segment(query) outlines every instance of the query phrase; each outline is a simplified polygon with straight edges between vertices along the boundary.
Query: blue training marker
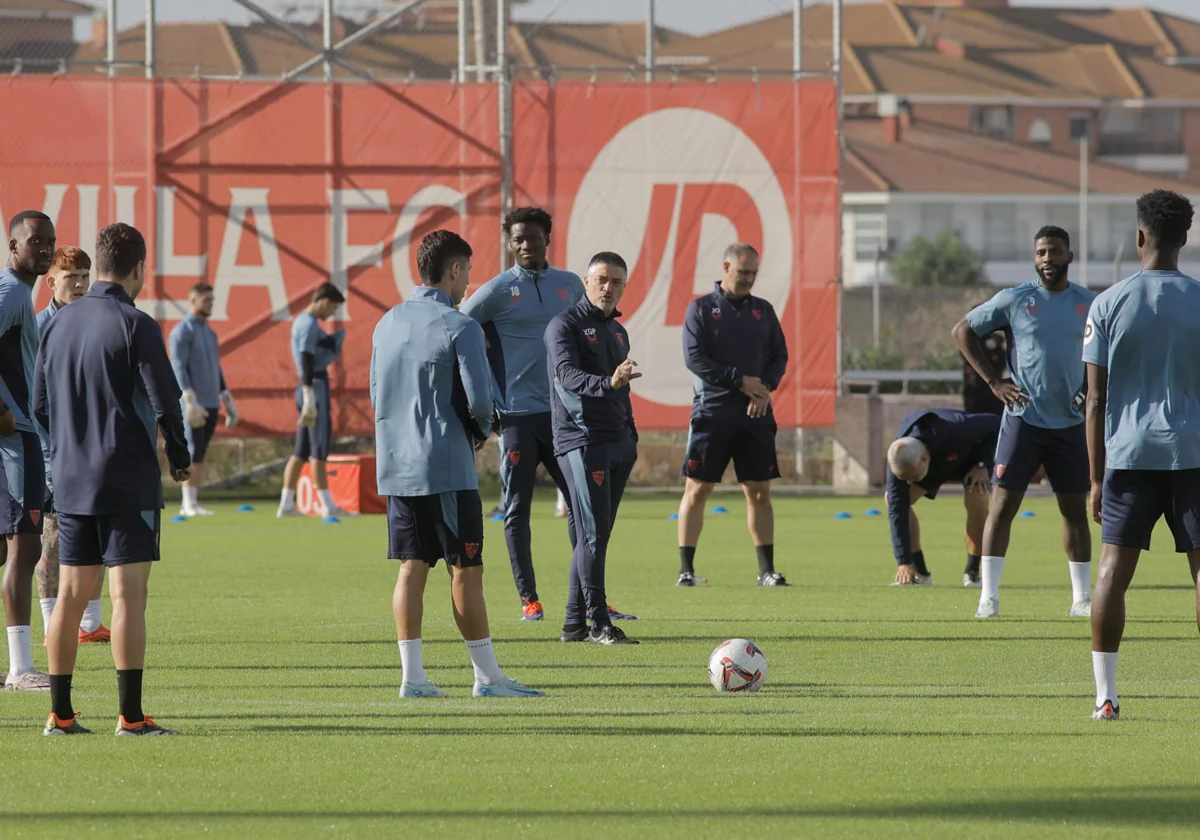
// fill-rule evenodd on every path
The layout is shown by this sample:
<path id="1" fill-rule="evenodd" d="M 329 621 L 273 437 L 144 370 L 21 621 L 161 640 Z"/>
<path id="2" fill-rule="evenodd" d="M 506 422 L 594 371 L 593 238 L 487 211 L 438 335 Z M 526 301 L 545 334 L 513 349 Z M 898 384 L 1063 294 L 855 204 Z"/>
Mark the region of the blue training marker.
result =
<path id="1" fill-rule="evenodd" d="M 496 514 L 491 517 L 491 520 L 497 522 L 504 522 L 504 514 Z"/>
<path id="2" fill-rule="evenodd" d="M 671 520 L 678 520 L 679 517 L 678 512 L 673 512 L 668 518 Z"/>
<path id="3" fill-rule="evenodd" d="M 870 509 L 865 512 L 865 515 L 869 517 L 877 517 L 882 515 L 880 510 L 876 509 Z"/>
<path id="4" fill-rule="evenodd" d="M 1036 513 L 1032 511 L 1025 511 L 1020 514 L 1021 518 L 1032 518 L 1036 516 Z"/>
<path id="5" fill-rule="evenodd" d="M 334 516 L 327 516 L 322 520 L 324 524 L 340 524 L 340 519 Z"/>
<path id="6" fill-rule="evenodd" d="M 181 515 L 177 515 L 172 517 L 169 521 L 172 522 L 182 523 L 187 521 L 187 518 Z"/>
<path id="7" fill-rule="evenodd" d="M 723 514 L 728 513 L 728 509 L 723 506 L 715 506 L 710 512 L 714 514 Z"/>
<path id="8" fill-rule="evenodd" d="M 238 512 L 253 512 L 254 508 L 248 504 L 244 504 L 238 507 Z"/>
<path id="9" fill-rule="evenodd" d="M 852 518 L 851 514 L 847 512 L 839 512 L 834 515 L 834 519 L 843 520 L 847 520 Z"/>

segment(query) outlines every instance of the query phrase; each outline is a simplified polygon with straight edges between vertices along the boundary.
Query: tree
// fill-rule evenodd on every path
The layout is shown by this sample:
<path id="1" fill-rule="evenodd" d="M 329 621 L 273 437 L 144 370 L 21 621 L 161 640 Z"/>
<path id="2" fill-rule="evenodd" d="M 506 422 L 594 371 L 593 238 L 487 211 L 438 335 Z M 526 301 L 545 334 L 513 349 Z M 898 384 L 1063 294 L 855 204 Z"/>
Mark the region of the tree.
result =
<path id="1" fill-rule="evenodd" d="M 952 233 L 944 232 L 931 241 L 920 235 L 913 237 L 903 251 L 894 256 L 890 262 L 892 274 L 899 286 L 906 288 L 945 287 L 966 287 L 984 284 L 986 278 L 981 257 L 968 245 Z"/>

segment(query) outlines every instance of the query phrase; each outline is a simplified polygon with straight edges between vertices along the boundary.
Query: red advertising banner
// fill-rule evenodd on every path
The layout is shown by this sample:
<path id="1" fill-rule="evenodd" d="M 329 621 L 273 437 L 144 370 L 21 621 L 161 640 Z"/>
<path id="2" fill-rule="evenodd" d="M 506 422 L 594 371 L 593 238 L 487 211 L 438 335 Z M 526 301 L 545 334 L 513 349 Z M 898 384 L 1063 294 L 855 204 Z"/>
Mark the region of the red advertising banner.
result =
<path id="1" fill-rule="evenodd" d="M 89 252 L 98 227 L 118 219 L 139 226 L 151 244 L 150 276 L 138 304 L 169 328 L 186 312 L 187 290 L 202 279 L 216 288 L 212 323 L 221 339 L 223 368 L 250 434 L 290 434 L 296 427 L 289 323 L 320 283 L 331 280 L 349 291 L 339 322 L 349 332 L 342 357 L 331 370 L 336 434 L 371 434 L 374 425 L 367 392 L 371 332 L 384 311 L 407 297 L 417 280 L 416 246 L 424 234 L 441 226 L 460 231 L 475 247 L 473 287 L 489 279 L 501 266 L 498 91 L 491 85 L 277 84 L 192 80 L 75 79 L 24 77 L 0 87 L 0 108 L 13 117 L 0 139 L 0 215 L 42 208 L 57 222 L 59 245 L 78 244 Z M 831 82 L 721 84 L 518 84 L 514 89 L 513 171 L 516 203 L 543 205 L 555 215 L 550 262 L 581 273 L 594 251 L 615 249 L 630 263 L 631 277 L 622 312 L 643 377 L 635 385 L 637 423 L 641 429 L 685 429 L 693 380 L 682 364 L 681 323 L 688 302 L 720 280 L 722 252 L 732 241 L 745 240 L 761 249 L 762 266 L 755 292 L 773 303 L 788 334 L 791 363 L 775 405 L 780 427 L 833 425 L 835 382 L 839 221 L 835 93 Z M 49 293 L 39 287 L 36 302 L 44 307 Z"/>

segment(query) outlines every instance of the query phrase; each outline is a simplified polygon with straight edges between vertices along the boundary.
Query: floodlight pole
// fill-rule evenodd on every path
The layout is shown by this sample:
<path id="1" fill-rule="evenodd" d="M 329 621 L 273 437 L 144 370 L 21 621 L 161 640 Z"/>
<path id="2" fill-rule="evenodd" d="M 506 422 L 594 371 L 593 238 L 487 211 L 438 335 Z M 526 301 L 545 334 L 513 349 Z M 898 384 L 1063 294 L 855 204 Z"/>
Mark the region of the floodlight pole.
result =
<path id="1" fill-rule="evenodd" d="M 837 393 L 841 395 L 844 384 L 843 377 L 843 357 L 844 331 L 843 312 L 844 270 L 846 245 L 842 221 L 842 208 L 844 192 L 845 146 L 843 123 L 843 99 L 844 95 L 843 72 L 843 0 L 833 0 L 832 41 L 832 67 L 835 83 L 836 126 L 839 158 L 838 173 L 838 201 L 837 206 L 838 244 L 836 280 L 837 288 L 836 379 Z"/>
<path id="2" fill-rule="evenodd" d="M 118 25 L 117 0 L 108 0 L 107 9 L 106 52 L 107 72 L 109 77 L 114 77 L 116 73 L 116 66 L 118 50 L 118 34 L 117 29 Z"/>
<path id="3" fill-rule="evenodd" d="M 334 77 L 334 66 L 329 57 L 334 45 L 334 0 L 323 0 L 323 46 L 325 57 L 323 64 L 324 72 L 324 80 L 329 83 Z"/>
<path id="4" fill-rule="evenodd" d="M 655 0 L 647 0 L 645 61 L 646 63 L 645 82 L 653 82 L 655 78 L 656 52 L 655 25 Z"/>
<path id="5" fill-rule="evenodd" d="M 456 81 L 461 84 L 466 81 L 466 76 L 468 61 L 467 55 L 469 48 L 468 43 L 468 0 L 458 0 L 457 9 L 457 39 L 458 57 Z"/>
<path id="6" fill-rule="evenodd" d="M 501 170 L 500 212 L 502 216 L 510 211 L 513 198 L 513 168 L 512 153 L 513 143 L 512 85 L 508 53 L 508 35 L 509 13 L 508 0 L 497 0 L 497 29 L 497 74 L 499 106 L 499 146 Z M 501 272 L 507 269 L 507 239 L 501 232 L 500 265 Z"/>
<path id="7" fill-rule="evenodd" d="M 803 0 L 794 0 L 793 7 L 793 63 L 794 77 L 798 80 L 803 70 Z"/>
<path id="8" fill-rule="evenodd" d="M 1085 288 L 1089 288 L 1088 266 L 1089 246 L 1088 226 L 1089 222 L 1088 203 L 1089 184 L 1090 120 L 1088 126 L 1080 140 L 1080 178 L 1079 201 L 1079 223 L 1080 263 L 1081 283 Z"/>
<path id="9" fill-rule="evenodd" d="M 156 48 L 156 0 L 146 0 L 144 32 L 145 56 L 144 62 L 146 78 L 155 78 Z"/>

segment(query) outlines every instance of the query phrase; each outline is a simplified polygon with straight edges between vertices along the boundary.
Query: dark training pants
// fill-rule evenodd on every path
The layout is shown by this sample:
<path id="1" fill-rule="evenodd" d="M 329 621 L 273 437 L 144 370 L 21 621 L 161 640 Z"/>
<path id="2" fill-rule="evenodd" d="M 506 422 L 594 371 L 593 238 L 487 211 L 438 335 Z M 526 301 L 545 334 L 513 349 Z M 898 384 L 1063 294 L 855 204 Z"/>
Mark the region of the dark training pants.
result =
<path id="1" fill-rule="evenodd" d="M 605 626 L 611 623 L 607 613 L 607 598 L 605 588 L 605 571 L 607 548 L 623 492 L 637 458 L 636 443 L 630 438 L 620 442 L 595 444 L 571 451 L 557 458 L 567 485 L 573 517 L 575 541 L 570 573 L 565 625 L 579 625 L 590 619 L 593 625 Z"/>
<path id="2" fill-rule="evenodd" d="M 522 599 L 527 602 L 539 601 L 532 555 L 530 519 L 538 464 L 542 464 L 557 487 L 567 492 L 562 472 L 554 454 L 550 412 L 530 415 L 504 416 L 501 420 L 502 454 L 500 468 L 505 535 L 515 584 Z"/>

